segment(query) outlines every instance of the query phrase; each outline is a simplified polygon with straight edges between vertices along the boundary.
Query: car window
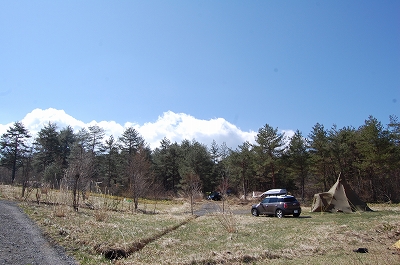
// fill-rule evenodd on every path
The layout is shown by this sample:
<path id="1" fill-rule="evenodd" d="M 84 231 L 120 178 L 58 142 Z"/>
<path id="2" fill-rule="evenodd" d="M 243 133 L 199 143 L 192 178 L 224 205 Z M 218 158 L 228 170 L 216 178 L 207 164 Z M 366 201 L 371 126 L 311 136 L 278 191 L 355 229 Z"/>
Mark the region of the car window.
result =
<path id="1" fill-rule="evenodd" d="M 296 202 L 297 201 L 294 197 L 290 197 L 288 198 L 284 198 L 284 202 Z"/>
<path id="2" fill-rule="evenodd" d="M 278 200 L 278 198 L 270 198 L 269 204 L 270 203 L 276 203 Z"/>
<path id="3" fill-rule="evenodd" d="M 268 203 L 270 198 L 266 197 L 268 198 L 264 198 L 261 203 Z"/>

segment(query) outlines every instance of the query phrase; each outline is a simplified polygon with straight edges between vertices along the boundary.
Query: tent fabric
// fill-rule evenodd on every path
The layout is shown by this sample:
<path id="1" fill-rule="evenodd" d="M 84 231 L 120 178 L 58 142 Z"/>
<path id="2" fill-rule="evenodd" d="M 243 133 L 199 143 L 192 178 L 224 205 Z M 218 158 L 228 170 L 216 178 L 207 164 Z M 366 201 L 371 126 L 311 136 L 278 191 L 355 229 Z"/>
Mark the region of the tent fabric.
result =
<path id="1" fill-rule="evenodd" d="M 349 184 L 345 180 L 345 179 L 339 176 L 336 182 L 330 189 L 328 192 L 319 193 L 314 195 L 313 202 L 311 209 L 312 212 L 341 212 L 350 213 L 356 211 L 372 211 L 365 202 L 363 202 L 351 188 Z"/>
<path id="2" fill-rule="evenodd" d="M 400 250 L 400 240 L 398 240 L 392 247 L 392 248 Z"/>

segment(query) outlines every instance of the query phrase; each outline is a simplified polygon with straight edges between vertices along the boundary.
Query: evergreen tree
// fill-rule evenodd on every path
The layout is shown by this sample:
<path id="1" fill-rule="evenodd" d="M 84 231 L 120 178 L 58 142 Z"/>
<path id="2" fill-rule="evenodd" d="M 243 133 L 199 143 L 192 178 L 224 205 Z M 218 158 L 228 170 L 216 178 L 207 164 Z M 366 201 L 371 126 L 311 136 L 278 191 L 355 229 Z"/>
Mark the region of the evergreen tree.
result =
<path id="1" fill-rule="evenodd" d="M 310 151 L 309 149 L 310 157 L 310 168 L 317 181 L 317 184 L 322 184 L 323 187 L 318 190 L 318 192 L 327 191 L 330 186 L 329 180 L 331 166 L 332 165 L 331 160 L 329 143 L 328 134 L 323 125 L 317 123 L 312 129 L 312 131 L 309 136 L 309 143 Z"/>
<path id="2" fill-rule="evenodd" d="M 91 182 L 90 191 L 91 191 L 96 188 L 101 181 L 102 176 L 100 175 L 101 173 L 102 168 L 101 161 L 101 152 L 103 149 L 103 139 L 105 135 L 104 129 L 98 126 L 99 125 L 95 125 L 93 126 L 89 126 L 88 129 L 88 133 L 89 139 L 88 137 L 89 152 L 92 154 L 93 158 L 92 160 L 94 164 L 93 165 L 93 171 L 91 174 Z"/>
<path id="3" fill-rule="evenodd" d="M 193 174 L 199 177 L 201 182 L 203 189 L 207 191 L 213 189 L 217 184 L 215 180 L 211 178 L 213 163 L 210 154 L 209 154 L 206 146 L 194 140 L 191 143 L 187 140 L 183 140 L 181 145 L 182 153 L 182 158 L 179 170 L 181 176 L 189 174 Z"/>
<path id="4" fill-rule="evenodd" d="M 253 184 L 252 186 L 253 177 L 255 174 L 253 167 L 254 163 L 254 152 L 250 143 L 246 141 L 241 145 L 238 146 L 236 150 L 232 151 L 227 159 L 229 165 L 230 171 L 229 169 L 232 184 L 236 187 L 236 190 L 240 190 L 243 195 L 244 199 L 246 199 L 249 191 L 249 188 L 252 187 L 256 189 L 258 188 L 258 184 Z"/>
<path id="5" fill-rule="evenodd" d="M 331 157 L 332 157 L 334 166 L 333 169 L 333 177 L 335 182 L 337 177 L 337 176 L 341 175 L 343 177 L 350 183 L 353 181 L 357 173 L 357 169 L 356 164 L 358 160 L 358 152 L 356 146 L 356 137 L 355 129 L 351 127 L 346 127 L 339 129 L 334 125 L 328 133 L 328 137 L 330 144 Z"/>
<path id="6" fill-rule="evenodd" d="M 388 125 L 388 130 L 390 134 L 391 140 L 394 144 L 396 147 L 400 147 L 400 123 L 397 116 L 392 115 L 388 118 L 390 119 L 390 123 Z"/>
<path id="7" fill-rule="evenodd" d="M 391 144 L 390 153 L 390 157 L 388 162 L 390 170 L 390 181 L 393 185 L 391 187 L 393 191 L 397 191 L 400 190 L 400 123 L 396 116 L 392 115 L 390 118 L 390 123 L 388 124 L 388 128 L 389 136 Z M 400 202 L 400 192 L 394 192 L 391 194 L 391 198 L 393 202 Z"/>
<path id="8" fill-rule="evenodd" d="M 72 128 L 73 127 L 68 126 L 59 131 L 59 137 L 60 151 L 61 157 L 61 161 L 63 169 L 66 169 L 68 166 L 68 159 L 70 155 L 72 147 L 76 141 L 76 137 Z"/>
<path id="9" fill-rule="evenodd" d="M 140 148 L 145 146 L 145 142 L 139 132 L 132 127 L 129 127 L 124 130 L 123 134 L 119 138 L 122 159 L 121 163 L 124 165 L 125 178 L 128 189 L 131 190 L 132 188 L 132 184 L 131 179 L 129 175 L 129 171 L 132 166 L 134 156 L 139 149 Z"/>
<path id="10" fill-rule="evenodd" d="M 365 122 L 365 124 L 359 128 L 359 137 L 357 146 L 360 153 L 361 159 L 360 168 L 365 175 L 369 183 L 370 189 L 372 192 L 372 201 L 383 200 L 390 200 L 391 195 L 393 192 L 391 188 L 392 184 L 388 178 L 390 175 L 390 166 L 388 161 L 390 161 L 392 146 L 389 132 L 383 128 L 382 124 L 374 117 L 370 116 Z"/>
<path id="11" fill-rule="evenodd" d="M 306 179 L 309 173 L 309 154 L 307 148 L 307 144 L 305 139 L 300 131 L 296 130 L 295 134 L 290 138 L 289 146 L 288 146 L 286 154 L 288 156 L 289 164 L 288 166 L 290 175 L 294 178 L 300 182 L 301 192 L 301 197 L 304 202 L 305 198 L 305 189 Z"/>
<path id="12" fill-rule="evenodd" d="M 119 139 L 120 143 L 121 143 L 120 148 L 123 154 L 127 154 L 131 155 L 135 153 L 139 148 L 141 146 L 145 145 L 145 141 L 144 140 L 137 130 L 132 127 L 129 127 L 125 129 L 123 133 Z"/>
<path id="13" fill-rule="evenodd" d="M 227 175 L 225 170 L 225 166 L 223 162 L 223 159 L 221 155 L 221 151 L 220 147 L 216 142 L 214 139 L 213 141 L 210 148 L 209 147 L 209 152 L 211 159 L 213 163 L 212 168 L 210 179 L 213 183 L 213 184 L 209 186 L 215 186 L 211 189 L 213 190 L 208 190 L 208 192 L 214 191 L 217 187 L 216 186 L 218 185 L 218 189 L 222 194 L 223 192 L 220 186 L 223 181 L 221 180 L 227 180 Z"/>
<path id="14" fill-rule="evenodd" d="M 153 156 L 154 166 L 156 177 L 163 185 L 164 189 L 167 191 L 171 191 L 176 195 L 178 190 L 178 185 L 180 181 L 179 167 L 181 159 L 182 159 L 180 146 L 176 143 L 171 143 L 169 139 L 163 138 L 160 143 L 161 147 L 154 149 Z"/>
<path id="15" fill-rule="evenodd" d="M 31 137 L 28 130 L 24 126 L 21 122 L 16 122 L 1 136 L 0 143 L 1 149 L 0 153 L 1 161 L 1 166 L 5 167 L 11 171 L 11 183 L 13 184 L 15 180 L 17 170 L 23 165 L 23 160 L 25 156 L 28 151 L 27 140 Z"/>
<path id="16" fill-rule="evenodd" d="M 35 149 L 34 162 L 37 172 L 41 174 L 44 180 L 49 181 L 56 181 L 57 177 L 54 177 L 58 175 L 60 179 L 62 172 L 62 152 L 59 140 L 59 134 L 57 130 L 57 125 L 50 122 L 42 128 L 38 133 L 34 143 Z"/>
<path id="17" fill-rule="evenodd" d="M 105 180 L 105 186 L 109 188 L 113 185 L 115 186 L 117 184 L 118 178 L 119 166 L 118 168 L 119 150 L 119 143 L 115 140 L 113 136 L 111 135 L 105 142 L 101 151 L 104 154 L 102 155 L 103 161 L 103 170 L 102 170 L 105 177 L 104 182 Z"/>
<path id="18" fill-rule="evenodd" d="M 89 146 L 90 150 L 93 154 L 97 154 L 102 148 L 102 141 L 105 135 L 104 129 L 98 126 L 99 125 L 93 125 L 95 126 L 90 126 L 88 127 L 89 133 L 88 131 L 89 137 Z"/>
<path id="19" fill-rule="evenodd" d="M 91 145 L 91 138 L 90 134 L 86 128 L 81 128 L 77 133 L 75 136 L 75 144 L 76 144 L 81 148 L 86 151 L 88 151 L 92 150 Z"/>
<path id="20" fill-rule="evenodd" d="M 284 133 L 279 133 L 277 128 L 275 129 L 270 126 L 267 123 L 264 127 L 260 128 L 256 137 L 256 144 L 254 145 L 254 149 L 256 156 L 256 169 L 257 173 L 261 178 L 267 182 L 267 188 L 276 188 L 277 182 L 277 175 L 280 169 L 280 159 L 284 151 L 284 141 L 285 137 Z"/>
<path id="21" fill-rule="evenodd" d="M 209 151 L 212 161 L 213 159 L 214 164 L 217 164 L 220 159 L 220 152 L 219 147 L 215 140 L 213 140 L 210 148 Z"/>

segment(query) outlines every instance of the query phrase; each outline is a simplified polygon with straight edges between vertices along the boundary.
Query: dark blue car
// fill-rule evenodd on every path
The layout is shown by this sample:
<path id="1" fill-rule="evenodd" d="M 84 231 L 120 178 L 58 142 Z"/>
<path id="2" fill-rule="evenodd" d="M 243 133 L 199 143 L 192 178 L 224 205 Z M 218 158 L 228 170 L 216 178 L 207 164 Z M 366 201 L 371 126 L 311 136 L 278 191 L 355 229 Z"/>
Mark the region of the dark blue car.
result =
<path id="1" fill-rule="evenodd" d="M 222 195 L 218 192 L 213 192 L 209 195 L 208 195 L 207 199 L 209 200 L 220 201 L 222 199 Z"/>

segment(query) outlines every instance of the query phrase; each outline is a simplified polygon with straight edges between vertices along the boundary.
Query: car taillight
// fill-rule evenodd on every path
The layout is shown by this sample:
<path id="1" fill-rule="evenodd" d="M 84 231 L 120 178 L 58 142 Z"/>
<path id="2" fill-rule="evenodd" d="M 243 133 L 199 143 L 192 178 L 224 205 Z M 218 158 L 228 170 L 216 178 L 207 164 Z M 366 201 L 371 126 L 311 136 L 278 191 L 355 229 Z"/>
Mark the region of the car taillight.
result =
<path id="1" fill-rule="evenodd" d="M 285 203 L 283 204 L 284 208 L 288 208 L 288 207 L 287 203 Z"/>

